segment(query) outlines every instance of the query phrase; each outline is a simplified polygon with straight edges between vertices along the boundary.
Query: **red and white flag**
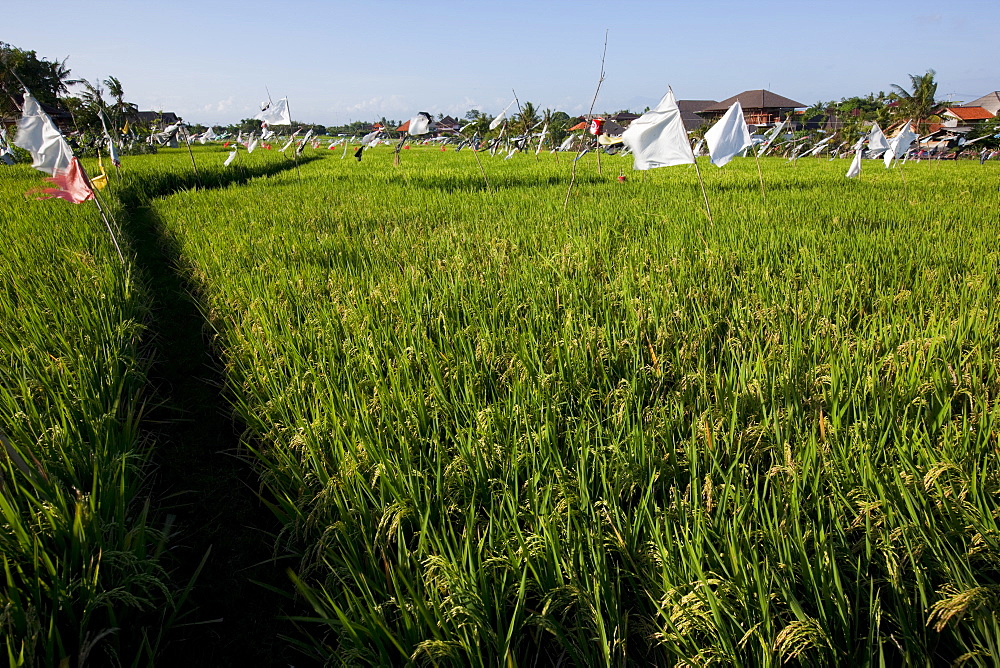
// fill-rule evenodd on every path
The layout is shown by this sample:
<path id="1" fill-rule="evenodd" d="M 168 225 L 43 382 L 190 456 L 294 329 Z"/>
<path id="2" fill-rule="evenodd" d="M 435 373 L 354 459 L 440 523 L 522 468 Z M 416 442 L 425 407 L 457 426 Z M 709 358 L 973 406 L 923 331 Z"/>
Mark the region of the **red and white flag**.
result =
<path id="1" fill-rule="evenodd" d="M 51 175 L 47 180 L 57 186 L 29 192 L 28 194 L 41 193 L 40 199 L 60 198 L 73 203 L 80 203 L 94 198 L 94 193 L 78 160 L 73 155 L 70 147 L 48 115 L 43 111 L 37 101 L 25 90 L 22 117 L 17 124 L 18 130 L 13 144 L 26 150 L 31 154 L 33 161 L 32 166 Z"/>

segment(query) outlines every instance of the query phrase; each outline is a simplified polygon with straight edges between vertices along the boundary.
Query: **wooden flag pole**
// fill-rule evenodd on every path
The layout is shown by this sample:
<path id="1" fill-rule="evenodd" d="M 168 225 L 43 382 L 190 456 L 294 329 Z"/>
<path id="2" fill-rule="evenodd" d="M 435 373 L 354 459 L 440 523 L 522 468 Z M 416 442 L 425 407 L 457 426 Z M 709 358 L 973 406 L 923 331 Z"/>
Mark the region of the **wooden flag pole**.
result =
<path id="1" fill-rule="evenodd" d="M 301 172 L 299 166 L 297 145 L 293 142 L 292 146 L 293 152 L 293 156 L 295 164 L 297 175 L 298 180 L 301 185 Z M 289 127 L 291 130 L 291 117 L 290 106 L 286 96 L 285 100 L 290 122 Z"/>
<path id="2" fill-rule="evenodd" d="M 525 150 L 530 150 L 530 145 L 528 135 L 529 130 L 527 126 L 526 120 L 524 119 L 523 112 L 519 103 L 516 92 L 512 87 L 512 92 L 515 98 L 515 103 L 517 104 L 522 123 L 524 124 L 524 134 L 525 132 L 524 142 Z M 536 162 L 540 161 L 539 160 L 537 153 L 535 155 Z"/>
<path id="3" fill-rule="evenodd" d="M 487 189 L 491 188 L 485 171 L 481 162 L 481 160 L 478 154 L 478 148 L 474 141 L 475 134 L 473 138 L 470 142 L 470 149 L 471 149 L 482 174 Z"/>
<path id="4" fill-rule="evenodd" d="M 599 80 L 597 86 L 588 114 L 588 117 L 592 116 L 593 109 L 605 76 L 605 65 L 608 33 L 608 29 L 606 29 Z M 576 163 L 586 151 L 584 148 L 577 156 L 573 163 L 571 179 L 564 203 L 564 209 L 568 206 L 568 202 L 575 182 L 576 174 Z M 600 173 L 600 158 L 598 149 L 598 165 Z"/>
<path id="5" fill-rule="evenodd" d="M 192 149 L 190 143 L 190 135 L 187 130 L 187 126 L 183 125 L 180 129 L 184 129 L 185 141 L 193 167 L 194 174 L 200 188 L 204 187 L 200 179 Z"/>
<path id="6" fill-rule="evenodd" d="M 98 197 L 97 190 L 94 186 L 87 172 L 82 163 L 79 163 L 79 167 L 91 191 L 93 200 L 98 210 L 100 215 L 108 230 L 114 246 L 121 261 L 124 265 L 125 260 L 112 226 L 104 209 Z"/>
<path id="7" fill-rule="evenodd" d="M 687 143 L 697 175 L 704 201 L 707 213 L 710 223 L 714 225 L 714 223 L 707 194 L 698 162 L 697 157 L 694 152 L 694 148 L 689 141 Z M 669 89 L 672 95 L 672 88 L 668 87 L 668 91 Z"/>
<path id="8" fill-rule="evenodd" d="M 757 151 L 754 151 L 755 158 L 758 171 L 761 190 L 763 200 L 766 205 L 766 196 L 763 179 L 761 166 L 759 160 L 759 155 Z"/>
<path id="9" fill-rule="evenodd" d="M 710 223 L 714 224 L 714 223 L 707 194 L 700 170 L 697 159 L 693 154 L 693 148 L 692 151 L 692 155 L 694 158 L 694 163 L 701 190 L 706 208 L 706 210 Z"/>

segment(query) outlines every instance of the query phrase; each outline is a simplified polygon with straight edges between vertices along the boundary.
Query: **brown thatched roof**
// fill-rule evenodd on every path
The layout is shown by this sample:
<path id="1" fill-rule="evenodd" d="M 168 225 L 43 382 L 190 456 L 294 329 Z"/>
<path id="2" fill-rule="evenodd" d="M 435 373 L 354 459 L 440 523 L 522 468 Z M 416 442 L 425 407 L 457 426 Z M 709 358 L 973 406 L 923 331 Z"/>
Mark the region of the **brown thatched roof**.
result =
<path id="1" fill-rule="evenodd" d="M 738 100 L 744 110 L 767 109 L 787 109 L 804 108 L 809 106 L 763 89 L 743 91 L 737 95 L 705 108 L 701 111 L 707 113 L 724 112 Z"/>

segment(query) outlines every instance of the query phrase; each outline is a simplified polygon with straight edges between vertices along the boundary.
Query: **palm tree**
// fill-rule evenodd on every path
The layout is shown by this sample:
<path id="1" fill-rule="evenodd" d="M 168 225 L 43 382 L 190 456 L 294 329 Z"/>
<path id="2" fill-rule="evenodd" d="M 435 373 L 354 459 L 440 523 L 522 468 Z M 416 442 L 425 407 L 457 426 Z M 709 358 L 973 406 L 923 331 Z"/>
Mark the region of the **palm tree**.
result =
<path id="1" fill-rule="evenodd" d="M 518 126 L 520 134 L 527 134 L 539 121 L 538 109 L 530 101 L 526 101 L 522 106 L 518 118 Z"/>
<path id="2" fill-rule="evenodd" d="M 116 127 L 122 126 L 129 116 L 135 116 L 138 109 L 137 105 L 124 101 L 124 96 L 122 84 L 115 76 L 110 76 L 102 82 L 107 86 L 109 95 L 114 99 L 114 103 L 111 107 Z"/>
<path id="3" fill-rule="evenodd" d="M 891 95 L 898 103 L 898 111 L 900 115 L 912 120 L 916 124 L 918 133 L 925 133 L 933 112 L 937 105 L 935 98 L 938 83 L 934 79 L 936 72 L 930 68 L 924 75 L 909 75 L 912 90 L 908 91 L 896 84 L 891 84 L 894 91 Z"/>

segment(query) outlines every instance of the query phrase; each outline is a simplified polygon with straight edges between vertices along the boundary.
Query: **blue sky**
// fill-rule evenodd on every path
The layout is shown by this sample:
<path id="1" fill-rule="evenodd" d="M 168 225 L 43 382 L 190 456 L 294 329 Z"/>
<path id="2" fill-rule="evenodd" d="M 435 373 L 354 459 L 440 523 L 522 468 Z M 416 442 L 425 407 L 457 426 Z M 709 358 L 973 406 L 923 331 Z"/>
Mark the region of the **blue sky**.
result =
<path id="1" fill-rule="evenodd" d="M 613 111 L 655 104 L 670 84 L 679 99 L 723 99 L 747 89 L 766 88 L 806 104 L 885 90 L 933 67 L 937 73 L 939 98 L 967 100 L 1000 88 L 1000 60 L 995 53 L 1000 31 L 1000 2 L 975 0 L 959 4 L 923 1 L 759 2 L 516 1 L 500 3 L 377 0 L 372 2 L 321 2 L 317 0 L 153 3 L 134 0 L 19 2 L 5 9 L 1 40 L 53 60 L 67 57 L 74 75 L 92 80 L 114 75 L 122 81 L 127 99 L 146 109 L 174 111 L 190 122 L 225 124 L 254 115 L 268 88 L 273 98 L 288 96 L 294 119 L 328 125 L 379 118 L 405 119 L 422 110 L 459 116 L 474 107 L 494 114 L 507 105 L 514 89 L 520 100 L 577 114 L 587 111 L 597 83 L 604 36 L 608 29 L 606 77 L 594 110 Z M 42 11 L 60 20 L 42 21 Z"/>

